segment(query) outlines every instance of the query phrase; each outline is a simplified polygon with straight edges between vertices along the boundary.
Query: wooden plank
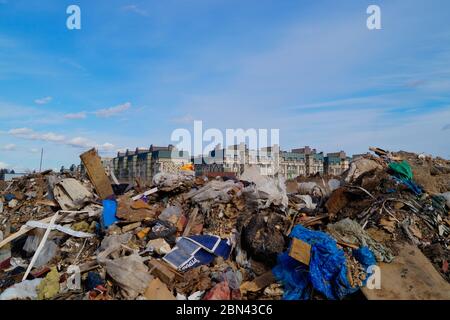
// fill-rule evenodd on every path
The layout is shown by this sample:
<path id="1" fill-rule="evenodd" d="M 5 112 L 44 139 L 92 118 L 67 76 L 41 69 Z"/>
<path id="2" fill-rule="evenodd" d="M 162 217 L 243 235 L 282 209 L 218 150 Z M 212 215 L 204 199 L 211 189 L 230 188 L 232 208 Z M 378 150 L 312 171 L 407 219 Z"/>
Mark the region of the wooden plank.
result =
<path id="1" fill-rule="evenodd" d="M 150 281 L 149 285 L 144 294 L 145 297 L 149 300 L 176 300 L 175 296 L 172 293 L 165 284 L 158 279 L 159 278 L 154 278 L 154 279 Z"/>
<path id="2" fill-rule="evenodd" d="M 450 300 L 450 284 L 444 280 L 431 263 L 416 246 L 404 243 L 398 245 L 398 249 L 399 255 L 395 257 L 394 261 L 390 263 L 380 263 L 381 285 L 381 289 L 370 289 L 366 287 L 361 290 L 368 300 Z"/>
<path id="3" fill-rule="evenodd" d="M 293 237 L 292 241 L 291 250 L 290 248 L 289 256 L 306 265 L 309 265 L 310 261 L 310 258 L 311 246 L 307 243 L 303 241 Z"/>
<path id="4" fill-rule="evenodd" d="M 101 163 L 101 160 L 94 148 L 80 155 L 80 157 L 86 169 L 88 175 L 96 190 L 98 194 L 101 199 L 105 199 L 110 196 L 114 194 L 110 181 Z"/>
<path id="5" fill-rule="evenodd" d="M 150 273 L 158 278 L 167 285 L 173 285 L 175 280 L 177 276 L 177 273 L 163 262 L 159 260 L 153 259 L 148 261 L 150 262 L 149 263 Z"/>
<path id="6" fill-rule="evenodd" d="M 36 228 L 32 227 L 29 227 L 25 225 L 23 225 L 20 230 L 9 236 L 0 242 L 0 248 L 18 238 L 26 234 L 30 231 Z M 39 222 L 46 223 L 50 222 L 52 218 L 53 217 L 49 217 L 39 221 Z"/>
<path id="7" fill-rule="evenodd" d="M 191 213 L 189 217 L 189 219 L 187 224 L 182 235 L 184 236 L 188 236 L 189 235 L 191 230 L 195 223 L 196 218 L 198 214 L 199 210 L 196 206 Z"/>
<path id="8" fill-rule="evenodd" d="M 243 283 L 240 287 L 240 292 L 244 295 L 248 292 L 256 292 L 260 291 L 264 289 L 268 286 L 276 281 L 275 277 L 273 275 L 272 271 L 269 271 L 256 278 L 252 281 L 247 281 Z"/>

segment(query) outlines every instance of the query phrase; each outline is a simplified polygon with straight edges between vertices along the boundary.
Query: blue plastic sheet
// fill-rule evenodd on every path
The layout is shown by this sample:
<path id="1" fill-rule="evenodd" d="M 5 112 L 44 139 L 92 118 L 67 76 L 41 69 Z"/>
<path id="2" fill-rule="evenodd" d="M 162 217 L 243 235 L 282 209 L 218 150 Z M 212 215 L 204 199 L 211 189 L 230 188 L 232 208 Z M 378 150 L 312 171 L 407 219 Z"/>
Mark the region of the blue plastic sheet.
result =
<path id="1" fill-rule="evenodd" d="M 422 189 L 412 180 L 408 180 L 410 179 L 395 177 L 396 176 L 392 177 L 397 181 L 405 185 L 416 195 L 421 195 L 422 193 Z"/>
<path id="2" fill-rule="evenodd" d="M 278 263 L 272 271 L 275 276 L 284 286 L 285 293 L 283 298 L 286 300 L 310 299 L 312 290 L 318 291 L 325 295 L 328 299 L 341 299 L 347 295 L 357 291 L 360 288 L 351 286 L 347 278 L 347 273 L 346 258 L 343 250 L 338 248 L 335 240 L 326 233 L 310 230 L 300 225 L 296 225 L 293 229 L 290 236 L 301 240 L 311 245 L 311 254 L 310 265 L 308 266 L 290 257 L 287 251 L 278 256 Z M 353 254 L 356 260 L 361 263 L 366 270 L 371 265 L 376 265 L 375 257 L 369 248 L 363 247 L 357 250 L 353 250 Z"/>

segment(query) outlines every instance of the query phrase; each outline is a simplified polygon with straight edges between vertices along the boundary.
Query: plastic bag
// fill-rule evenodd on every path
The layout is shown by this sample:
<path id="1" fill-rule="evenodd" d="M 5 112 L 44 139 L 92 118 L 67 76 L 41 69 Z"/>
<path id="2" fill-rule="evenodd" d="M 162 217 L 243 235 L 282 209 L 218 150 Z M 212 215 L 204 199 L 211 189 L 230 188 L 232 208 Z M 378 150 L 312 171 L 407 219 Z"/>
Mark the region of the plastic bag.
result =
<path id="1" fill-rule="evenodd" d="M 448 192 L 440 194 L 440 196 L 444 197 L 445 198 L 447 207 L 450 208 L 450 192 Z"/>
<path id="2" fill-rule="evenodd" d="M 43 279 L 41 277 L 36 279 L 23 281 L 12 286 L 5 290 L 0 296 L 0 300 L 10 300 L 37 299 L 37 288 Z"/>
<path id="3" fill-rule="evenodd" d="M 310 209 L 312 210 L 316 208 L 316 204 L 315 203 L 314 204 L 310 195 L 296 195 L 296 198 L 298 198 L 302 200 L 304 202 L 297 205 L 297 210 L 304 209 L 302 208 Z"/>
<path id="4" fill-rule="evenodd" d="M 227 203 L 231 200 L 231 196 L 228 192 L 234 188 L 238 187 L 239 188 L 243 185 L 236 183 L 232 180 L 223 181 L 219 180 L 213 180 L 200 189 L 198 190 L 192 190 L 189 194 L 188 192 L 188 196 L 193 195 L 191 200 L 197 203 L 206 201 L 213 200 L 220 203 Z"/>
<path id="5" fill-rule="evenodd" d="M 204 296 L 204 300 L 230 300 L 231 298 L 231 292 L 229 287 L 226 281 L 219 283 L 216 285 Z"/>
<path id="6" fill-rule="evenodd" d="M 350 183 L 357 179 L 362 175 L 367 172 L 373 171 L 377 169 L 382 169 L 382 166 L 380 164 L 373 160 L 365 158 L 358 158 L 350 163 L 350 165 L 349 169 L 345 172 L 344 173 L 344 181 L 348 183 Z"/>
<path id="7" fill-rule="evenodd" d="M 317 185 L 315 182 L 301 182 L 303 183 L 299 183 L 298 186 L 299 194 L 306 195 L 311 194 L 313 190 Z"/>
<path id="8" fill-rule="evenodd" d="M 330 192 L 332 192 L 340 187 L 341 184 L 339 180 L 335 179 L 332 179 L 328 181 L 328 185 L 330 190 Z"/>
<path id="9" fill-rule="evenodd" d="M 264 176 L 260 174 L 258 167 L 254 166 L 249 166 L 244 172 L 241 177 L 241 180 L 245 181 L 252 182 L 256 185 L 256 190 L 260 198 L 266 200 L 262 208 L 268 208 L 271 204 L 278 205 L 287 208 L 288 203 L 288 199 L 286 189 L 285 179 L 281 176 L 274 178 L 268 176 Z"/>
<path id="10" fill-rule="evenodd" d="M 195 176 L 195 172 L 191 171 L 181 171 L 176 174 L 174 174 L 163 172 L 157 173 L 154 177 L 152 181 L 155 186 L 164 191 L 170 191 L 175 189 L 181 186 L 186 183 L 192 182 Z"/>
<path id="11" fill-rule="evenodd" d="M 133 235 L 130 233 L 124 233 L 126 234 L 116 235 L 115 234 L 105 237 L 102 241 L 100 247 L 99 246 L 98 252 L 102 252 L 107 250 L 111 252 L 112 252 L 120 248 L 122 244 L 127 244 L 131 239 Z"/>
<path id="12" fill-rule="evenodd" d="M 59 247 L 52 241 L 47 241 L 44 246 L 42 250 L 37 258 L 35 262 L 34 267 L 41 267 L 45 265 L 52 259 L 55 257 L 59 249 Z"/>
<path id="13" fill-rule="evenodd" d="M 135 299 L 140 294 L 144 293 L 153 277 L 149 274 L 147 266 L 142 262 L 142 258 L 134 253 L 133 255 L 121 257 L 113 260 L 107 259 L 100 261 L 99 262 L 105 267 L 106 271 L 123 290 L 124 296 L 128 299 Z"/>
<path id="14" fill-rule="evenodd" d="M 182 209 L 180 207 L 176 206 L 170 206 L 166 208 L 165 208 L 159 216 L 158 218 L 161 220 L 165 221 L 169 221 L 173 223 L 175 225 L 182 213 Z"/>
<path id="15" fill-rule="evenodd" d="M 58 250 L 58 246 L 52 241 L 46 241 L 43 248 L 38 257 L 34 265 L 36 267 L 40 267 L 46 264 L 57 254 Z M 41 235 L 29 235 L 23 247 L 23 250 L 30 254 L 35 252 L 39 245 L 42 239 Z"/>
<path id="16" fill-rule="evenodd" d="M 1 248 L 0 249 L 0 263 L 7 259 L 11 257 L 11 252 L 10 247 L 6 246 Z M 4 236 L 3 237 L 3 233 L 0 229 L 0 242 L 2 241 Z"/>
<path id="17" fill-rule="evenodd" d="M 239 270 L 235 271 L 234 271 L 231 269 L 224 274 L 224 280 L 228 283 L 229 287 L 233 290 L 239 290 L 242 282 L 242 275 L 240 271 Z"/>

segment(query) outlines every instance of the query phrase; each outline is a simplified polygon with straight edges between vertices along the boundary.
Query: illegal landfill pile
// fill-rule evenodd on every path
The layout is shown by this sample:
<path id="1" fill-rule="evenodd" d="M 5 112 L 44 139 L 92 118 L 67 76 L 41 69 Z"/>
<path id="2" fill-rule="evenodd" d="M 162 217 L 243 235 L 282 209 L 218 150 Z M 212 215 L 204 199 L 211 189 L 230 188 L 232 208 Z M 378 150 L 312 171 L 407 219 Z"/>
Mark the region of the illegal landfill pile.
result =
<path id="1" fill-rule="evenodd" d="M 371 147 L 374 153 L 355 160 L 341 177 L 304 177 L 288 182 L 279 177 L 261 176 L 257 167 L 247 167 L 239 179 L 197 177 L 186 166 L 175 173 L 157 173 L 149 186 L 119 184 L 114 176 L 107 176 L 95 151 L 91 150 L 80 156 L 88 174 L 84 176 L 68 173 L 43 172 L 2 183 L 0 193 L 0 299 L 105 300 L 126 299 L 159 300 L 347 299 L 362 291 L 369 300 L 372 294 L 365 289 L 370 279 L 372 267 L 378 265 L 393 282 L 408 279 L 405 267 L 397 274 L 393 267 L 405 252 L 399 244 L 405 243 L 418 249 L 416 257 L 422 253 L 427 257 L 425 264 L 434 265 L 435 280 L 446 289 L 450 280 L 448 268 L 450 224 L 450 161 L 402 152 L 394 153 Z M 435 285 L 425 298 L 437 298 L 432 294 L 448 294 Z M 410 279 L 419 292 L 424 283 L 413 283 L 421 279 Z M 419 268 L 423 274 L 427 265 Z"/>

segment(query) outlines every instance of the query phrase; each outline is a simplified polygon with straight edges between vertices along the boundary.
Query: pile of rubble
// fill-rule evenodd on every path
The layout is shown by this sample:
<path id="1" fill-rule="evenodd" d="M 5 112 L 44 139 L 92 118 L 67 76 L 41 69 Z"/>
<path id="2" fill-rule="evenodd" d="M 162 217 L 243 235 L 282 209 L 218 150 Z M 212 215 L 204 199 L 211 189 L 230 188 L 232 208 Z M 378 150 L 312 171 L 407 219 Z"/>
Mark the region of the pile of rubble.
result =
<path id="1" fill-rule="evenodd" d="M 247 167 L 240 179 L 195 177 L 194 172 L 182 167 L 177 174 L 158 173 L 149 186 L 119 184 L 114 176 L 107 176 L 94 150 L 80 155 L 87 171 L 86 177 L 48 171 L 23 177 L 0 185 L 0 299 L 107 300 L 124 299 L 233 300 L 272 299 L 338 299 L 351 298 L 362 292 L 369 299 L 393 297 L 378 290 L 376 295 L 367 289 L 377 281 L 372 271 L 376 265 L 381 269 L 381 277 L 387 276 L 394 290 L 410 290 L 398 293 L 398 297 L 428 298 L 449 299 L 450 192 L 450 161 L 402 152 L 392 153 L 371 147 L 375 154 L 355 160 L 340 178 L 311 177 L 285 182 L 282 178 L 261 176 L 256 167 Z M 410 288 L 400 288 L 401 281 L 408 281 Z M 432 278 L 431 282 L 421 281 L 420 276 Z"/>

